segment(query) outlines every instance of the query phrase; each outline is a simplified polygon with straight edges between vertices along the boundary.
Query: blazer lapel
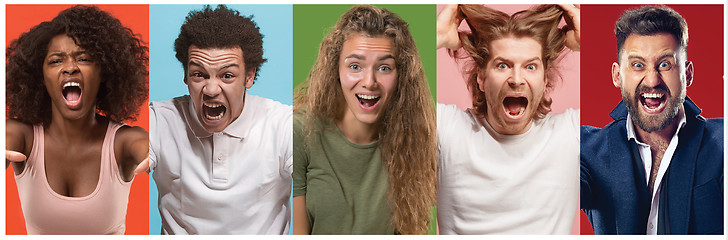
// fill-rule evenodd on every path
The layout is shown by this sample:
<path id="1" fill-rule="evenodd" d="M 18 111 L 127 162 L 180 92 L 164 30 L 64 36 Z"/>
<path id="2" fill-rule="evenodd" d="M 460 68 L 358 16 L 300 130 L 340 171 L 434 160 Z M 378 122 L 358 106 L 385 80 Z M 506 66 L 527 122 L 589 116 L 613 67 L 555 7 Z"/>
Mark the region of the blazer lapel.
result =
<path id="1" fill-rule="evenodd" d="M 614 177 L 610 180 L 614 181 L 611 196 L 616 200 L 612 203 L 615 211 L 616 221 L 616 234 L 645 234 L 650 209 L 649 196 L 645 180 L 644 165 L 638 153 L 634 152 L 630 143 L 627 139 L 626 126 L 627 110 L 622 102 L 610 114 L 617 125 L 609 130 L 609 138 L 607 146 L 610 151 L 611 159 L 609 167 L 614 173 Z"/>
<path id="2" fill-rule="evenodd" d="M 668 214 L 670 221 L 670 230 L 672 234 L 687 234 L 690 220 L 690 210 L 693 191 L 694 177 L 698 152 L 702 143 L 705 122 L 698 115 L 700 110 L 693 109 L 694 104 L 688 99 L 684 105 L 685 107 L 687 121 L 685 126 L 678 134 L 679 142 L 670 164 L 668 177 L 667 208 Z"/>

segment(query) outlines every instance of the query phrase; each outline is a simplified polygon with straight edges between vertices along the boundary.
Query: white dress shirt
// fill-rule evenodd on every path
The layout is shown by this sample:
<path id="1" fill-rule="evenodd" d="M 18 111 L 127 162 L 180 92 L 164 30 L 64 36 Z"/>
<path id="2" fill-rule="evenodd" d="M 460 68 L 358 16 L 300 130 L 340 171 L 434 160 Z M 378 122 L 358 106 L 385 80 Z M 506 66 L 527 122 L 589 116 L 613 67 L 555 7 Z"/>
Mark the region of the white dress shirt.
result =
<path id="1" fill-rule="evenodd" d="M 244 107 L 241 115 L 221 132 L 209 133 L 201 125 L 189 96 L 178 97 L 168 101 L 150 103 L 150 164 L 159 194 L 158 200 L 163 234 L 286 234 L 289 228 L 290 216 L 289 200 L 291 188 L 292 160 L 292 108 L 272 100 L 246 94 Z"/>
<path id="2" fill-rule="evenodd" d="M 663 177 L 669 166 L 673 155 L 678 144 L 678 134 L 680 130 L 686 123 L 686 119 L 684 111 L 681 111 L 678 117 L 679 123 L 675 133 L 671 139 L 669 144 L 658 167 L 658 173 L 656 177 L 652 192 L 652 198 L 650 213 L 648 220 L 646 235 L 656 235 L 658 226 L 658 214 L 660 195 L 659 196 Z M 644 165 L 646 185 L 649 183 L 652 167 L 652 158 L 650 145 L 640 142 L 636 137 L 634 125 L 630 114 L 628 112 L 626 124 L 627 135 L 628 141 L 634 138 L 637 144 L 642 161 Z"/>

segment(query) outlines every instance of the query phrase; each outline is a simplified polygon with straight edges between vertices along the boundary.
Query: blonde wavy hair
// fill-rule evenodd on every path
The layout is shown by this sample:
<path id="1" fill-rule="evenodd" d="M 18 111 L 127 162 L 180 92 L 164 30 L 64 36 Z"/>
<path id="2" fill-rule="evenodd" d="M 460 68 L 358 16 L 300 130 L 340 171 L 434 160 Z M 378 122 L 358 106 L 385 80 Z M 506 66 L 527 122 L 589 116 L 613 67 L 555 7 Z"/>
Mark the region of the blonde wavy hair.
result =
<path id="1" fill-rule="evenodd" d="M 436 203 L 436 141 L 435 114 L 433 103 L 420 58 L 413 39 L 408 29 L 408 24 L 397 15 L 385 9 L 366 5 L 353 7 L 343 14 L 330 33 L 325 37 L 320 45 L 318 57 L 305 82 L 298 86 L 298 92 L 294 98 L 294 111 L 306 110 L 304 130 L 308 142 L 313 131 L 319 131 L 314 128 L 316 121 L 333 126 L 333 121 L 342 117 L 346 107 L 339 76 L 339 60 L 343 45 L 349 36 L 356 34 L 364 34 L 370 37 L 387 37 L 392 40 L 398 77 L 397 86 L 382 115 L 378 135 L 381 158 L 388 172 L 389 189 L 387 193 L 389 205 L 393 213 L 392 224 L 398 234 L 426 234 L 431 217 L 431 209 Z"/>
<path id="2" fill-rule="evenodd" d="M 561 77 L 554 66 L 560 59 L 560 52 L 565 49 L 564 41 L 568 28 L 561 29 L 557 26 L 566 12 L 557 5 L 539 5 L 534 8 L 520 11 L 512 15 L 481 5 L 459 5 L 458 9 L 470 27 L 471 33 L 467 34 L 461 33 L 459 37 L 463 48 L 455 52 L 449 51 L 450 55 L 460 59 L 472 59 L 475 63 L 466 65 L 465 72 L 467 85 L 472 97 L 473 111 L 476 116 L 484 118 L 487 113 L 486 95 L 478 88 L 478 77 L 485 74 L 484 69 L 490 59 L 490 42 L 507 37 L 528 37 L 537 41 L 542 47 L 542 57 L 545 68 L 546 86 L 546 92 L 540 102 L 535 119 L 544 118 L 551 110 L 552 99 L 548 94 L 554 87 L 556 83 Z"/>

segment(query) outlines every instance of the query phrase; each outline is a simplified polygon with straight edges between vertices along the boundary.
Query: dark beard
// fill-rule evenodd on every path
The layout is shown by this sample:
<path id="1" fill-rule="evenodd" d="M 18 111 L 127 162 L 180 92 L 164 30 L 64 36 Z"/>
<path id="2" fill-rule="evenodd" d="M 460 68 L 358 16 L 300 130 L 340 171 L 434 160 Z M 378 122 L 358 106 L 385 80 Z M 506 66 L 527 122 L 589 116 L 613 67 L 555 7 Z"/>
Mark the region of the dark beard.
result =
<path id="1" fill-rule="evenodd" d="M 666 95 L 667 95 L 663 112 L 659 114 L 651 116 L 644 116 L 642 112 L 639 111 L 640 106 L 639 105 L 640 100 L 639 93 L 644 91 L 648 91 L 652 88 L 641 86 L 636 88 L 634 93 L 632 95 L 626 94 L 626 92 L 622 91 L 623 100 L 631 116 L 633 123 L 641 129 L 650 133 L 664 129 L 676 120 L 676 117 L 679 112 L 680 107 L 684 102 L 685 97 L 684 90 L 677 96 L 671 96 L 668 88 L 662 84 L 654 89 L 663 88 Z"/>

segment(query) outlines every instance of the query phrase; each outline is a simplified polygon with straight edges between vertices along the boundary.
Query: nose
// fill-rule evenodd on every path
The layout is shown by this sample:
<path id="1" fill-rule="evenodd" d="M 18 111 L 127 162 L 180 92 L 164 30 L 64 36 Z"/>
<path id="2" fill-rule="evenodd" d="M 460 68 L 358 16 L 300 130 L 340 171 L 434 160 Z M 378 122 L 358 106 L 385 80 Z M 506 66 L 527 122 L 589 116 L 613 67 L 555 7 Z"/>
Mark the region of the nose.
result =
<path id="1" fill-rule="evenodd" d="M 369 70 L 371 71 L 365 71 L 362 73 L 362 77 L 361 84 L 364 88 L 368 89 L 372 89 L 376 84 L 377 82 L 376 75 L 374 70 Z"/>
<path id="2" fill-rule="evenodd" d="M 205 81 L 205 85 L 203 86 L 202 93 L 207 96 L 214 97 L 221 93 L 221 85 L 220 87 L 221 82 L 219 79 L 215 77 L 211 77 Z"/>
<path id="3" fill-rule="evenodd" d="M 507 83 L 511 86 L 513 87 L 526 84 L 525 83 L 524 74 L 519 70 L 517 69 L 513 69 L 512 72 L 511 76 L 507 79 Z"/>
<path id="4" fill-rule="evenodd" d="M 67 74 L 72 75 L 76 73 L 80 72 L 80 70 L 76 61 L 72 60 L 66 60 L 68 61 L 64 61 L 62 71 Z"/>
<path id="5" fill-rule="evenodd" d="M 663 80 L 661 73 L 658 69 L 650 69 L 652 70 L 646 72 L 643 81 L 643 85 L 647 86 L 648 87 L 654 87 L 659 85 L 662 84 Z"/>

